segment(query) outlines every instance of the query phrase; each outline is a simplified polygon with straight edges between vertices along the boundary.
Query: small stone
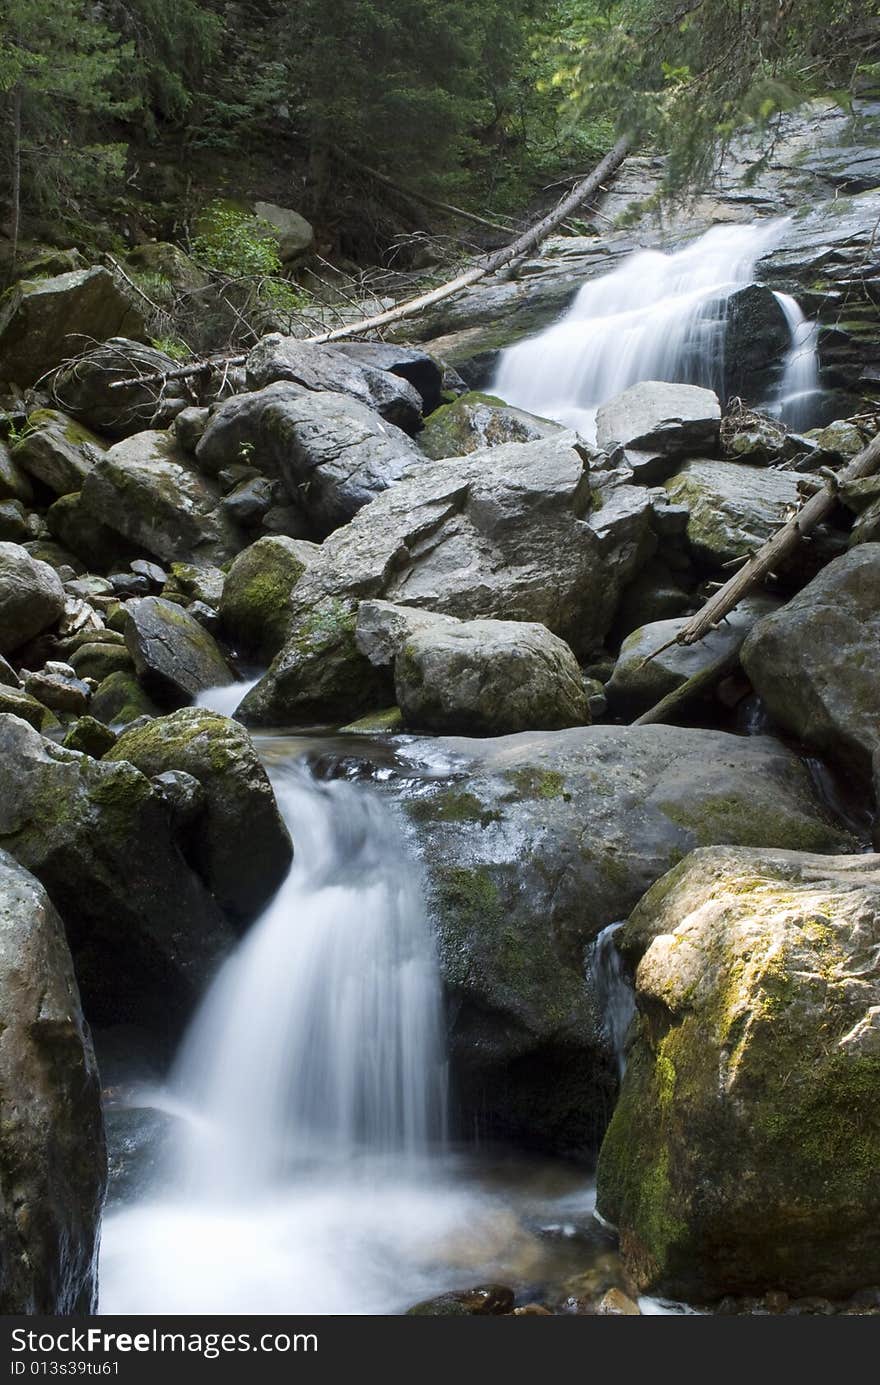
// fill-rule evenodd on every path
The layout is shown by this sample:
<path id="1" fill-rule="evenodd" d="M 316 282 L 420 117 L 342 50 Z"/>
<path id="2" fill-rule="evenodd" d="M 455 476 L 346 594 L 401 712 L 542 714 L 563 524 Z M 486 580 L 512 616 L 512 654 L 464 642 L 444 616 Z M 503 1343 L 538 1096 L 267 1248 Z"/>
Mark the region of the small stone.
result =
<path id="1" fill-rule="evenodd" d="M 611 1288 L 604 1295 L 595 1308 L 596 1315 L 631 1316 L 641 1315 L 641 1311 L 636 1303 L 619 1289 Z"/>
<path id="2" fill-rule="evenodd" d="M 152 584 L 159 588 L 163 587 L 168 579 L 168 575 L 164 569 L 156 563 L 143 559 L 136 559 L 129 564 L 132 573 L 145 578 Z"/>
<path id="3" fill-rule="evenodd" d="M 98 575 L 88 574 L 65 584 L 65 589 L 68 594 L 85 600 L 89 600 L 96 596 L 112 595 L 114 590 L 112 583 L 109 579 Z"/>
<path id="4" fill-rule="evenodd" d="M 70 677 L 49 672 L 29 673 L 25 680 L 25 691 L 44 705 L 54 711 L 81 715 L 87 710 L 92 689 L 75 677 Z"/>
<path id="5" fill-rule="evenodd" d="M 132 573 L 113 573 L 108 577 L 113 593 L 118 596 L 128 597 L 147 596 L 154 584 L 146 576 Z"/>

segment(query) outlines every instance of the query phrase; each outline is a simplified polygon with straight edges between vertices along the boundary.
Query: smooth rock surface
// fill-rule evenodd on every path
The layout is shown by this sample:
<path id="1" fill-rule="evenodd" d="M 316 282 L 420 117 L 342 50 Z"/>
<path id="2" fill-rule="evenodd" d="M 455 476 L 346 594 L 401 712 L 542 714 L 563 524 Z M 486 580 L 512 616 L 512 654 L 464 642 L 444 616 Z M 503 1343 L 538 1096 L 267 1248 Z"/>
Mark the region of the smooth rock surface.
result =
<path id="1" fill-rule="evenodd" d="M 799 501 L 798 474 L 732 462 L 697 459 L 689 462 L 667 482 L 666 488 L 672 503 L 688 506 L 690 513 L 687 528 L 687 539 L 694 557 L 714 569 L 755 552 L 793 513 Z"/>
<path id="2" fill-rule="evenodd" d="M 134 662 L 135 669 L 146 691 L 161 704 L 174 707 L 182 705 L 207 688 L 232 683 L 233 677 L 212 636 L 182 608 L 171 602 L 158 597 L 145 597 L 127 602 L 125 635 L 126 647 Z"/>
<path id="3" fill-rule="evenodd" d="M 671 456 L 694 455 L 711 448 L 718 438 L 721 414 L 719 401 L 714 392 L 697 386 L 653 381 L 646 381 L 634 385 L 600 407 L 597 414 L 597 439 L 599 447 L 606 450 L 616 444 L 639 451 L 656 450 Z"/>
<path id="4" fill-rule="evenodd" d="M 14 543 L 0 542 L 0 653 L 11 653 L 56 623 L 64 613 L 65 601 L 64 588 L 56 572 L 47 564 L 31 557 L 27 550 Z"/>

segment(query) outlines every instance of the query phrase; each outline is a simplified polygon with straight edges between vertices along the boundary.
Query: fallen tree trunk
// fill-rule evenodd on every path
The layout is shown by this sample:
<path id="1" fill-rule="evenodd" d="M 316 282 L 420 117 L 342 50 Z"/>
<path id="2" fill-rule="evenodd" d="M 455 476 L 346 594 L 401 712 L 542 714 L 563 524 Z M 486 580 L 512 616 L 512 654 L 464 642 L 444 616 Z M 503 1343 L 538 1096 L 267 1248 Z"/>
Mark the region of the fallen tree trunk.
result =
<path id="1" fill-rule="evenodd" d="M 354 166 L 371 180 L 387 187 L 405 198 L 436 209 L 505 235 L 510 235 L 512 228 L 462 208 L 435 198 L 411 188 L 400 185 L 386 175 L 377 170 L 365 165 L 338 149 L 332 149 L 333 155 L 344 163 Z"/>
<path id="2" fill-rule="evenodd" d="M 548 215 L 506 246 L 480 259 L 475 265 L 452 280 L 426 293 L 381 313 L 355 321 L 339 328 L 303 339 L 313 344 L 324 344 L 364 334 L 416 315 L 425 309 L 448 298 L 497 271 L 541 244 L 576 209 L 595 195 L 606 179 L 614 174 L 624 159 L 629 146 L 628 138 L 621 138 L 590 175 L 579 183 Z M 111 382 L 110 389 L 120 389 L 132 384 L 159 384 L 209 374 L 216 369 L 236 367 L 246 362 L 246 353 L 233 356 L 216 357 L 152 375 Z"/>
<path id="3" fill-rule="evenodd" d="M 827 478 L 822 488 L 805 503 L 704 605 L 681 629 L 675 639 L 662 648 L 668 648 L 675 644 L 687 646 L 697 643 L 707 635 L 754 589 L 758 587 L 796 551 L 801 541 L 827 517 L 835 507 L 840 485 L 874 474 L 880 467 L 880 433 L 834 477 Z M 713 683 L 737 665 L 739 654 L 737 650 L 735 655 L 725 663 L 697 673 L 636 720 L 637 725 L 666 721 L 679 706 L 710 687 Z M 663 650 L 654 651 L 654 658 Z"/>

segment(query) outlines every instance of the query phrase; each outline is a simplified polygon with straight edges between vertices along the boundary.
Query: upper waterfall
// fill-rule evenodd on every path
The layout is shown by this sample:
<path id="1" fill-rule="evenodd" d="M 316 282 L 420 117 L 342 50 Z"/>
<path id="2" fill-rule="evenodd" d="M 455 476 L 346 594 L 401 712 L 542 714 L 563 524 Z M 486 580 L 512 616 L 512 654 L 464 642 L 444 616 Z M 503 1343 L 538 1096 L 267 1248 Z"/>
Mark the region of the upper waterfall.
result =
<path id="1" fill-rule="evenodd" d="M 753 281 L 756 263 L 777 244 L 788 222 L 784 218 L 745 224 L 716 226 L 680 250 L 668 254 L 654 249 L 633 253 L 615 271 L 584 284 L 564 317 L 538 336 L 516 344 L 503 352 L 491 390 L 510 404 L 575 428 L 592 440 L 598 406 L 639 381 L 655 380 L 702 385 L 723 394 L 726 304 L 731 294 Z M 791 333 L 791 351 L 776 398 L 757 402 L 786 413 L 787 399 L 796 393 L 801 407 L 805 390 L 816 389 L 815 336 L 792 300 L 777 294 Z"/>

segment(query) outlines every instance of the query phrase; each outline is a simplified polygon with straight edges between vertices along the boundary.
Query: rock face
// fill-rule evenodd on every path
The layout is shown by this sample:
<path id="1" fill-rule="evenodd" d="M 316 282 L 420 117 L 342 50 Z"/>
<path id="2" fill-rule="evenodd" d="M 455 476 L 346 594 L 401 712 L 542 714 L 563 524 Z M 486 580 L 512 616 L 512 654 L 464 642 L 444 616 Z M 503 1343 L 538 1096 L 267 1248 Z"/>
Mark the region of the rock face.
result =
<path id="1" fill-rule="evenodd" d="M 290 622 L 290 600 L 292 591 L 319 550 L 310 542 L 279 535 L 262 538 L 242 552 L 231 566 L 223 585 L 220 614 L 224 629 L 230 641 L 238 650 L 267 662 L 274 658 L 284 644 Z"/>
<path id="2" fill-rule="evenodd" d="M 607 449 L 618 443 L 633 450 L 658 451 L 671 456 L 693 455 L 712 448 L 718 438 L 721 414 L 718 398 L 713 392 L 696 386 L 653 381 L 646 381 L 634 385 L 600 407 L 597 414 L 597 438 L 600 448 Z"/>
<path id="3" fill-rule="evenodd" d="M 263 338 L 248 355 L 246 369 L 248 387 L 256 392 L 278 381 L 293 382 L 313 391 L 330 391 L 350 396 L 376 411 L 388 422 L 408 432 L 414 432 L 420 424 L 422 401 L 418 391 L 405 379 L 367 363 L 360 363 L 328 348 L 276 333 Z"/>
<path id="4" fill-rule="evenodd" d="M 56 572 L 48 564 L 32 558 L 25 548 L 13 543 L 0 542 L 0 654 L 13 652 L 35 636 L 52 626 L 63 615 L 65 600 L 64 588 Z"/>
<path id="5" fill-rule="evenodd" d="M 147 429 L 160 429 L 168 426 L 175 417 L 193 402 L 185 382 L 170 381 L 161 386 L 139 383 L 116 388 L 119 382 L 173 371 L 177 363 L 163 352 L 125 336 L 111 334 L 110 338 L 58 373 L 53 386 L 53 395 L 63 409 L 100 433 L 115 439 L 124 438 Z"/>
<path id="6" fill-rule="evenodd" d="M 438 931 L 442 966 L 450 997 L 451 1055 L 465 1119 L 480 1121 L 492 1133 L 579 1155 L 594 1151 L 606 1123 L 617 1079 L 593 983 L 584 981 L 584 951 L 603 927 L 626 916 L 649 886 L 696 846 L 725 842 L 830 851 L 852 849 L 852 839 L 832 823 L 815 799 L 809 774 L 796 756 L 771 739 L 665 726 L 593 727 L 549 733 L 534 733 L 488 740 L 444 739 L 431 744 L 431 772 L 422 786 L 400 791 L 427 874 L 429 906 Z M 437 755 L 450 766 L 447 779 L 437 779 Z M 400 752 L 418 761 L 419 746 Z"/>
<path id="7" fill-rule="evenodd" d="M 426 456 L 435 459 L 466 455 L 478 450 L 509 443 L 533 441 L 561 431 L 560 425 L 506 405 L 504 401 L 493 396 L 471 392 L 461 396 L 452 403 L 443 405 L 427 418 L 418 439 L 420 448 Z"/>
<path id="8" fill-rule="evenodd" d="M 199 463 L 207 471 L 217 471 L 240 459 L 244 450 L 260 470 L 271 476 L 280 476 L 317 538 L 350 521 L 356 512 L 424 460 L 408 437 L 360 401 L 338 393 L 311 391 L 293 383 L 279 382 L 256 392 L 238 395 L 225 402 L 214 413 L 196 450 Z"/>
<path id="9" fill-rule="evenodd" d="M 695 645 L 687 646 L 674 644 L 676 636 L 688 621 L 686 617 L 658 621 L 640 627 L 625 639 L 606 690 L 609 702 L 615 712 L 628 716 L 636 716 L 650 708 L 699 672 L 714 667 L 720 672 L 741 647 L 747 635 L 761 618 L 776 609 L 778 602 L 761 595 L 744 601 L 730 613 L 724 622 Z"/>
<path id="10" fill-rule="evenodd" d="M 145 340 L 144 322 L 135 304 L 118 286 L 112 275 L 101 266 L 59 275 L 53 278 L 21 282 L 9 290 L 0 301 L 0 378 L 25 386 L 33 385 L 41 376 L 81 350 L 84 338 L 98 342 L 121 335 L 138 340 Z"/>
<path id="11" fill-rule="evenodd" d="M 278 724 L 352 717 L 383 705 L 368 662 L 358 651 L 353 639 L 357 601 L 372 597 L 462 618 L 512 619 L 540 623 L 568 642 L 577 654 L 588 651 L 610 627 L 621 591 L 653 550 L 650 497 L 646 490 L 624 484 L 615 489 L 603 472 L 593 488 L 574 434 L 563 433 L 536 443 L 499 447 L 449 462 L 424 464 L 414 476 L 386 491 L 344 528 L 327 539 L 292 594 L 290 637 L 259 685 L 247 697 L 238 712 L 247 723 Z"/>
<path id="12" fill-rule="evenodd" d="M 725 398 L 738 397 L 758 402 L 770 396 L 774 373 L 778 374 L 791 343 L 791 334 L 785 315 L 774 293 L 765 285 L 751 284 L 730 295 L 727 300 L 724 346 L 725 377 L 723 390 Z"/>
<path id="13" fill-rule="evenodd" d="M 204 813 L 198 819 L 186 854 L 221 906 L 239 920 L 250 920 L 267 903 L 287 874 L 293 852 L 289 836 L 278 810 L 273 791 L 246 730 L 231 719 L 201 708 L 187 708 L 123 733 L 104 760 L 126 760 L 150 778 L 174 770 L 193 776 L 204 789 Z"/>
<path id="14" fill-rule="evenodd" d="M 870 774 L 871 759 L 880 744 L 880 544 L 862 544 L 830 563 L 817 577 L 782 609 L 760 621 L 742 648 L 743 667 L 777 723 L 829 756 L 863 780 Z"/>
<path id="15" fill-rule="evenodd" d="M 626 957 L 634 964 L 640 1019 L 619 1101 L 601 1152 L 598 1174 L 599 1211 L 619 1227 L 626 1264 L 640 1286 L 692 1301 L 772 1289 L 840 1298 L 880 1277 L 880 1023 L 880 856 L 824 857 L 793 852 L 724 848 L 696 851 L 647 893 L 618 937 Z"/>
<path id="16" fill-rule="evenodd" d="M 421 397 L 424 414 L 429 414 L 441 404 L 443 388 L 443 368 L 433 357 L 420 350 L 390 343 L 367 341 L 334 343 L 332 350 L 346 357 L 361 366 L 369 366 L 398 376 L 413 385 Z"/>
<path id="17" fill-rule="evenodd" d="M 135 669 L 147 692 L 165 706 L 181 706 L 206 689 L 235 681 L 212 636 L 191 616 L 175 603 L 156 597 L 146 597 L 127 602 L 125 636 L 126 646 L 134 662 Z"/>
<path id="18" fill-rule="evenodd" d="M 220 493 L 212 483 L 197 473 L 184 455 L 176 450 L 173 434 L 147 430 L 113 446 L 88 474 L 81 493 L 81 506 L 85 515 L 163 560 L 199 561 L 204 564 L 222 564 L 240 550 L 243 540 L 220 506 Z"/>
<path id="19" fill-rule="evenodd" d="M 45 486 L 57 496 L 79 491 L 86 476 L 95 462 L 104 452 L 105 444 L 87 429 L 55 410 L 43 409 L 29 415 L 26 433 L 13 449 L 14 459 L 21 468 Z"/>
<path id="20" fill-rule="evenodd" d="M 106 1173 L 106 1157 L 98 1075 L 90 1035 L 83 1019 L 77 985 L 61 919 L 41 884 L 4 851 L 0 851 L 0 1004 L 4 1023 L 0 1039 L 0 1088 L 4 1104 L 0 1145 L 3 1173 L 3 1196 L 0 1214 L 0 1313 L 7 1314 L 85 1315 L 97 1311 L 96 1252 Z"/>
<path id="21" fill-rule="evenodd" d="M 1 715 L 0 748 L 5 769 L 0 816 L 0 845 L 41 881 L 63 916 L 85 1008 L 94 1023 L 144 1022 L 168 1039 L 233 941 L 232 931 L 205 887 L 185 863 L 172 834 L 164 802 L 145 776 L 128 764 L 106 763 L 54 745 L 14 715 Z"/>
<path id="22" fill-rule="evenodd" d="M 697 459 L 686 463 L 680 472 L 667 482 L 667 492 L 673 503 L 688 506 L 690 513 L 687 528 L 688 541 L 695 559 L 714 568 L 754 552 L 782 525 L 799 500 L 796 474 L 730 462 Z"/>
<path id="23" fill-rule="evenodd" d="M 526 730 L 554 730 L 590 723 L 590 712 L 581 672 L 568 645 L 540 624 L 479 619 L 470 622 L 433 624 L 407 639 L 397 654 L 394 669 L 396 698 L 409 728 L 446 733 L 501 735 Z"/>

